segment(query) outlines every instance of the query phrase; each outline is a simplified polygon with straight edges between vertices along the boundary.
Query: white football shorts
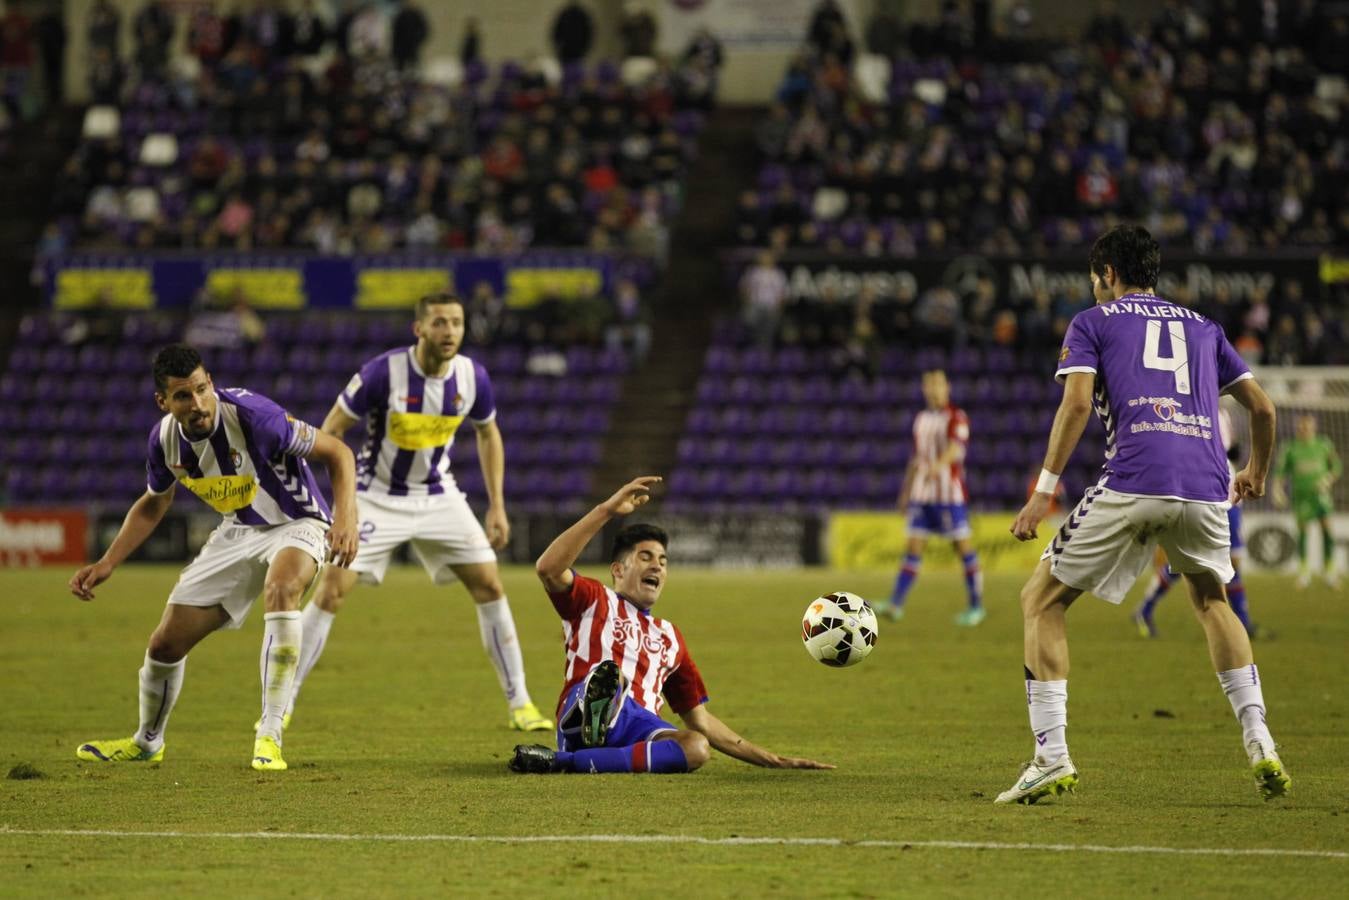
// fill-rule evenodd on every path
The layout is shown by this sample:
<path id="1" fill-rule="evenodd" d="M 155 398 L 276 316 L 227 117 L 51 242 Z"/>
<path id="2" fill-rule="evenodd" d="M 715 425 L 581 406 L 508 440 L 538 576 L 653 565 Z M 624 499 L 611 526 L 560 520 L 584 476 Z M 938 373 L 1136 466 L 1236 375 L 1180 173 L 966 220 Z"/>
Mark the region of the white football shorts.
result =
<path id="1" fill-rule="evenodd" d="M 1076 508 L 1070 513 L 1040 559 L 1051 559 L 1051 572 L 1058 581 L 1116 604 L 1121 602 L 1141 573 L 1152 563 L 1157 545 L 1161 545 L 1173 570 L 1184 575 L 1210 571 L 1224 585 L 1233 578 L 1227 504 L 1120 494 L 1103 487 L 1089 488 Z"/>
<path id="2" fill-rule="evenodd" d="M 445 494 L 410 498 L 358 493 L 359 545 L 357 556 L 350 569 L 359 574 L 362 583 L 381 584 L 395 550 L 402 544 L 410 542 L 414 554 L 436 585 L 452 584 L 457 579 L 450 566 L 495 562 L 496 555 L 481 525 L 461 492 L 449 489 Z"/>
<path id="3" fill-rule="evenodd" d="M 317 519 L 303 518 L 285 524 L 262 527 L 223 523 L 215 529 L 194 560 L 185 567 L 168 599 L 169 604 L 203 607 L 221 605 L 231 618 L 225 627 L 235 629 L 241 627 L 254 601 L 263 590 L 268 569 L 275 556 L 284 548 L 293 547 L 300 549 L 321 565 L 327 555 L 326 534 L 328 526 Z"/>

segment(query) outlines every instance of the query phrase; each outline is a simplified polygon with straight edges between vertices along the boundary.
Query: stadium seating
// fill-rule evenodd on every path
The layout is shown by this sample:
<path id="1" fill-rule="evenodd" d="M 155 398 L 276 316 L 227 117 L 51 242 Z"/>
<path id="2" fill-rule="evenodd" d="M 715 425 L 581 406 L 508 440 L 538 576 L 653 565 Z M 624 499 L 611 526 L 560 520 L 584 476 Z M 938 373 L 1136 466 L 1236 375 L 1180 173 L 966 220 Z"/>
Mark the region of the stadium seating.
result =
<path id="1" fill-rule="evenodd" d="M 70 346 L 61 341 L 62 317 L 35 313 L 23 319 L 19 341 L 0 380 L 0 471 L 7 473 L 3 493 L 10 504 L 129 503 L 144 487 L 144 465 L 148 432 L 160 416 L 153 403 L 149 367 L 155 348 L 178 337 L 182 326 L 173 319 L 144 313 L 125 317 L 117 343 Z M 629 362 L 621 352 L 581 346 L 566 349 L 564 375 L 530 375 L 528 348 L 518 344 L 464 350 L 489 369 L 499 407 L 498 420 L 508 452 L 506 491 L 510 508 L 522 512 L 572 509 L 589 497 L 591 472 L 600 459 L 603 436 Z M 272 397 L 301 419 L 318 424 L 361 361 L 407 341 L 406 318 L 351 314 L 323 318 L 279 316 L 268 319 L 267 340 L 245 350 L 203 353 L 217 386 L 240 385 Z M 457 481 L 475 502 L 486 497 L 471 426 L 461 429 L 450 459 Z M 357 449 L 363 431 L 358 425 L 348 436 Z"/>
<path id="2" fill-rule="evenodd" d="M 1059 392 L 1038 354 L 1022 357 L 1004 349 L 943 351 L 892 348 L 883 352 L 874 379 L 850 378 L 820 369 L 819 356 L 793 346 L 776 350 L 738 347 L 729 332 L 707 352 L 669 486 L 668 504 L 674 509 L 693 510 L 758 508 L 784 511 L 838 508 L 891 508 L 895 502 L 912 449 L 912 425 L 915 412 L 924 406 L 919 377 L 926 368 L 944 367 L 951 380 L 952 401 L 966 410 L 972 422 L 967 462 L 967 481 L 974 509 L 1018 509 L 1041 463 Z M 1063 479 L 1069 495 L 1096 480 L 1104 435 L 1093 421 Z"/>

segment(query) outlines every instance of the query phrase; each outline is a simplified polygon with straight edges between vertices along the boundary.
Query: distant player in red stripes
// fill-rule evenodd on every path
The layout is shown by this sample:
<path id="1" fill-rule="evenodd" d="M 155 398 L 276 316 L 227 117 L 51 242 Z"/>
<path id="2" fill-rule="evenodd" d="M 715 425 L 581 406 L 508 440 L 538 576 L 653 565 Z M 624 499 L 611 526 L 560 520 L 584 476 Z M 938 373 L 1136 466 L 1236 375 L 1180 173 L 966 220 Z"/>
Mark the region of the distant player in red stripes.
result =
<path id="1" fill-rule="evenodd" d="M 650 613 L 664 588 L 668 575 L 667 534 L 657 526 L 632 524 L 618 532 L 611 557 L 612 588 L 574 572 L 571 565 L 609 520 L 630 514 L 649 500 L 649 490 L 662 479 L 649 475 L 631 481 L 555 539 L 538 560 L 535 569 L 563 623 L 566 657 L 565 682 L 557 710 L 557 751 L 541 745 L 518 745 L 508 767 L 521 773 L 679 773 L 695 771 L 709 760 L 711 748 L 751 764 L 772 768 L 829 769 L 834 766 L 812 760 L 780 756 L 741 737 L 706 709 L 707 691 L 680 631 L 672 624 Z M 682 729 L 666 722 L 659 715 L 665 700 L 685 724 Z"/>
<path id="2" fill-rule="evenodd" d="M 899 497 L 898 507 L 909 512 L 907 551 L 889 600 L 877 604 L 877 612 L 895 621 L 903 617 L 907 596 L 917 579 L 927 541 L 932 536 L 950 538 L 962 562 L 968 594 L 968 606 L 956 617 L 956 623 L 963 626 L 977 626 L 987 616 L 982 603 L 982 574 L 972 540 L 967 508 L 968 495 L 964 479 L 964 461 L 970 433 L 968 418 L 963 410 L 951 403 L 949 385 L 945 372 L 940 369 L 923 372 L 922 387 L 928 407 L 916 415 L 913 428 L 914 450 Z"/>

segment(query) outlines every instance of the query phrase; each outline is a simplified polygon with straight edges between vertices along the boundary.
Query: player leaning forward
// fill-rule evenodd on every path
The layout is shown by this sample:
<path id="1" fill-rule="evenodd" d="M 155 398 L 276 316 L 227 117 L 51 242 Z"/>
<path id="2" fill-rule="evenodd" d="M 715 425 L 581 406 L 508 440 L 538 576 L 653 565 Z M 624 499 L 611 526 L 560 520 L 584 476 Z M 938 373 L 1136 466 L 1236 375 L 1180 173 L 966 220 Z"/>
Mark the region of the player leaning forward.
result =
<path id="1" fill-rule="evenodd" d="M 526 731 L 552 730 L 553 725 L 530 700 L 513 616 L 500 579 L 494 550 L 505 546 L 510 536 L 503 495 L 504 452 L 489 375 L 481 364 L 458 353 L 465 334 L 465 310 L 455 294 L 436 293 L 418 300 L 413 327 L 416 345 L 391 350 L 366 362 L 340 394 L 321 427 L 324 432 L 338 438 L 364 418 L 368 437 L 359 459 L 358 494 L 360 553 L 350 570 L 328 569 L 322 573 L 313 598 L 303 611 L 304 644 L 294 687 L 296 695 L 324 649 L 335 614 L 358 579 L 380 584 L 396 549 L 407 542 L 437 586 L 462 581 L 475 603 L 482 642 L 508 702 L 510 727 Z M 456 431 L 466 417 L 473 423 L 489 501 L 485 532 L 450 474 L 450 453 Z"/>
<path id="2" fill-rule="evenodd" d="M 1223 585 L 1232 578 L 1227 511 L 1229 501 L 1263 496 L 1276 432 L 1274 407 L 1218 325 L 1187 309 L 1170 304 L 1153 293 L 1161 265 L 1158 245 L 1144 228 L 1122 224 L 1099 237 L 1089 257 L 1090 278 L 1097 305 L 1074 316 L 1066 335 L 1056 376 L 1065 386 L 1037 489 L 1011 527 L 1018 540 L 1031 540 L 1046 513 L 1058 478 L 1095 407 L 1107 434 L 1104 475 L 1066 519 L 1022 593 L 1026 692 L 1036 754 L 1013 786 L 996 801 L 1028 803 L 1075 787 L 1078 777 L 1066 744 L 1068 652 L 1065 613 L 1085 590 L 1118 604 L 1161 545 L 1175 570 L 1184 575 L 1220 683 L 1240 723 L 1258 789 L 1266 799 L 1284 794 L 1290 785 L 1267 726 L 1260 680 L 1247 633 L 1227 603 Z M 1247 466 L 1230 479 L 1219 424 L 1219 394 L 1230 393 L 1251 413 L 1251 453 Z"/>
<path id="3" fill-rule="evenodd" d="M 668 575 L 667 534 L 653 525 L 635 524 L 623 528 L 615 538 L 610 562 L 612 589 L 571 569 L 581 552 L 611 519 L 628 515 L 646 503 L 657 476 L 635 478 L 557 537 L 539 558 L 535 569 L 563 623 L 566 657 L 565 680 L 558 707 L 557 751 L 541 745 L 517 745 L 508 767 L 520 773 L 684 773 L 702 767 L 714 749 L 751 764 L 772 768 L 825 769 L 834 767 L 807 759 L 783 757 L 743 739 L 707 709 L 707 692 L 680 631 L 671 622 L 653 616 L 651 610 L 664 589 Z M 660 717 L 664 697 L 686 727 L 677 728 Z"/>
<path id="4" fill-rule="evenodd" d="M 73 594 L 85 600 L 150 535 L 171 505 L 178 482 L 225 516 L 198 555 L 181 573 L 158 627 L 151 635 L 139 679 L 140 726 L 131 738 L 87 742 L 77 749 L 78 758 L 93 761 L 157 761 L 163 758 L 165 726 L 182 686 L 186 656 L 197 643 L 217 628 L 239 628 L 258 594 L 262 592 L 266 612 L 261 660 L 263 715 L 256 728 L 252 767 L 263 771 L 287 768 L 280 751 L 283 711 L 289 697 L 301 646 L 299 601 L 324 559 L 341 567 L 351 563 L 357 548 L 354 458 L 343 443 L 292 417 L 271 400 L 239 388 L 216 389 L 195 349 L 175 344 L 162 350 L 154 360 L 155 400 L 165 415 L 148 436 L 147 491 L 135 502 L 102 559 L 78 571 L 69 583 Z M 306 460 L 323 462 L 331 474 L 335 508 L 331 516 Z"/>

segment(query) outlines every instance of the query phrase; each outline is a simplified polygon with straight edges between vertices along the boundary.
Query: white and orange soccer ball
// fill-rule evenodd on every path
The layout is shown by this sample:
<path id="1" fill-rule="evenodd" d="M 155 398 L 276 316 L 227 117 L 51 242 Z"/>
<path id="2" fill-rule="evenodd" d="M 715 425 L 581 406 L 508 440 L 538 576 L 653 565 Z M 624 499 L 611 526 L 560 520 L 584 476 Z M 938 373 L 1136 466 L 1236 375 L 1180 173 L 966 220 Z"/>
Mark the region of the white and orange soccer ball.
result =
<path id="1" fill-rule="evenodd" d="M 871 653 L 877 638 L 877 619 L 869 603 L 855 594 L 839 591 L 819 597 L 808 606 L 802 621 L 802 637 L 806 651 L 817 661 L 832 667 L 847 667 L 859 663 Z"/>

